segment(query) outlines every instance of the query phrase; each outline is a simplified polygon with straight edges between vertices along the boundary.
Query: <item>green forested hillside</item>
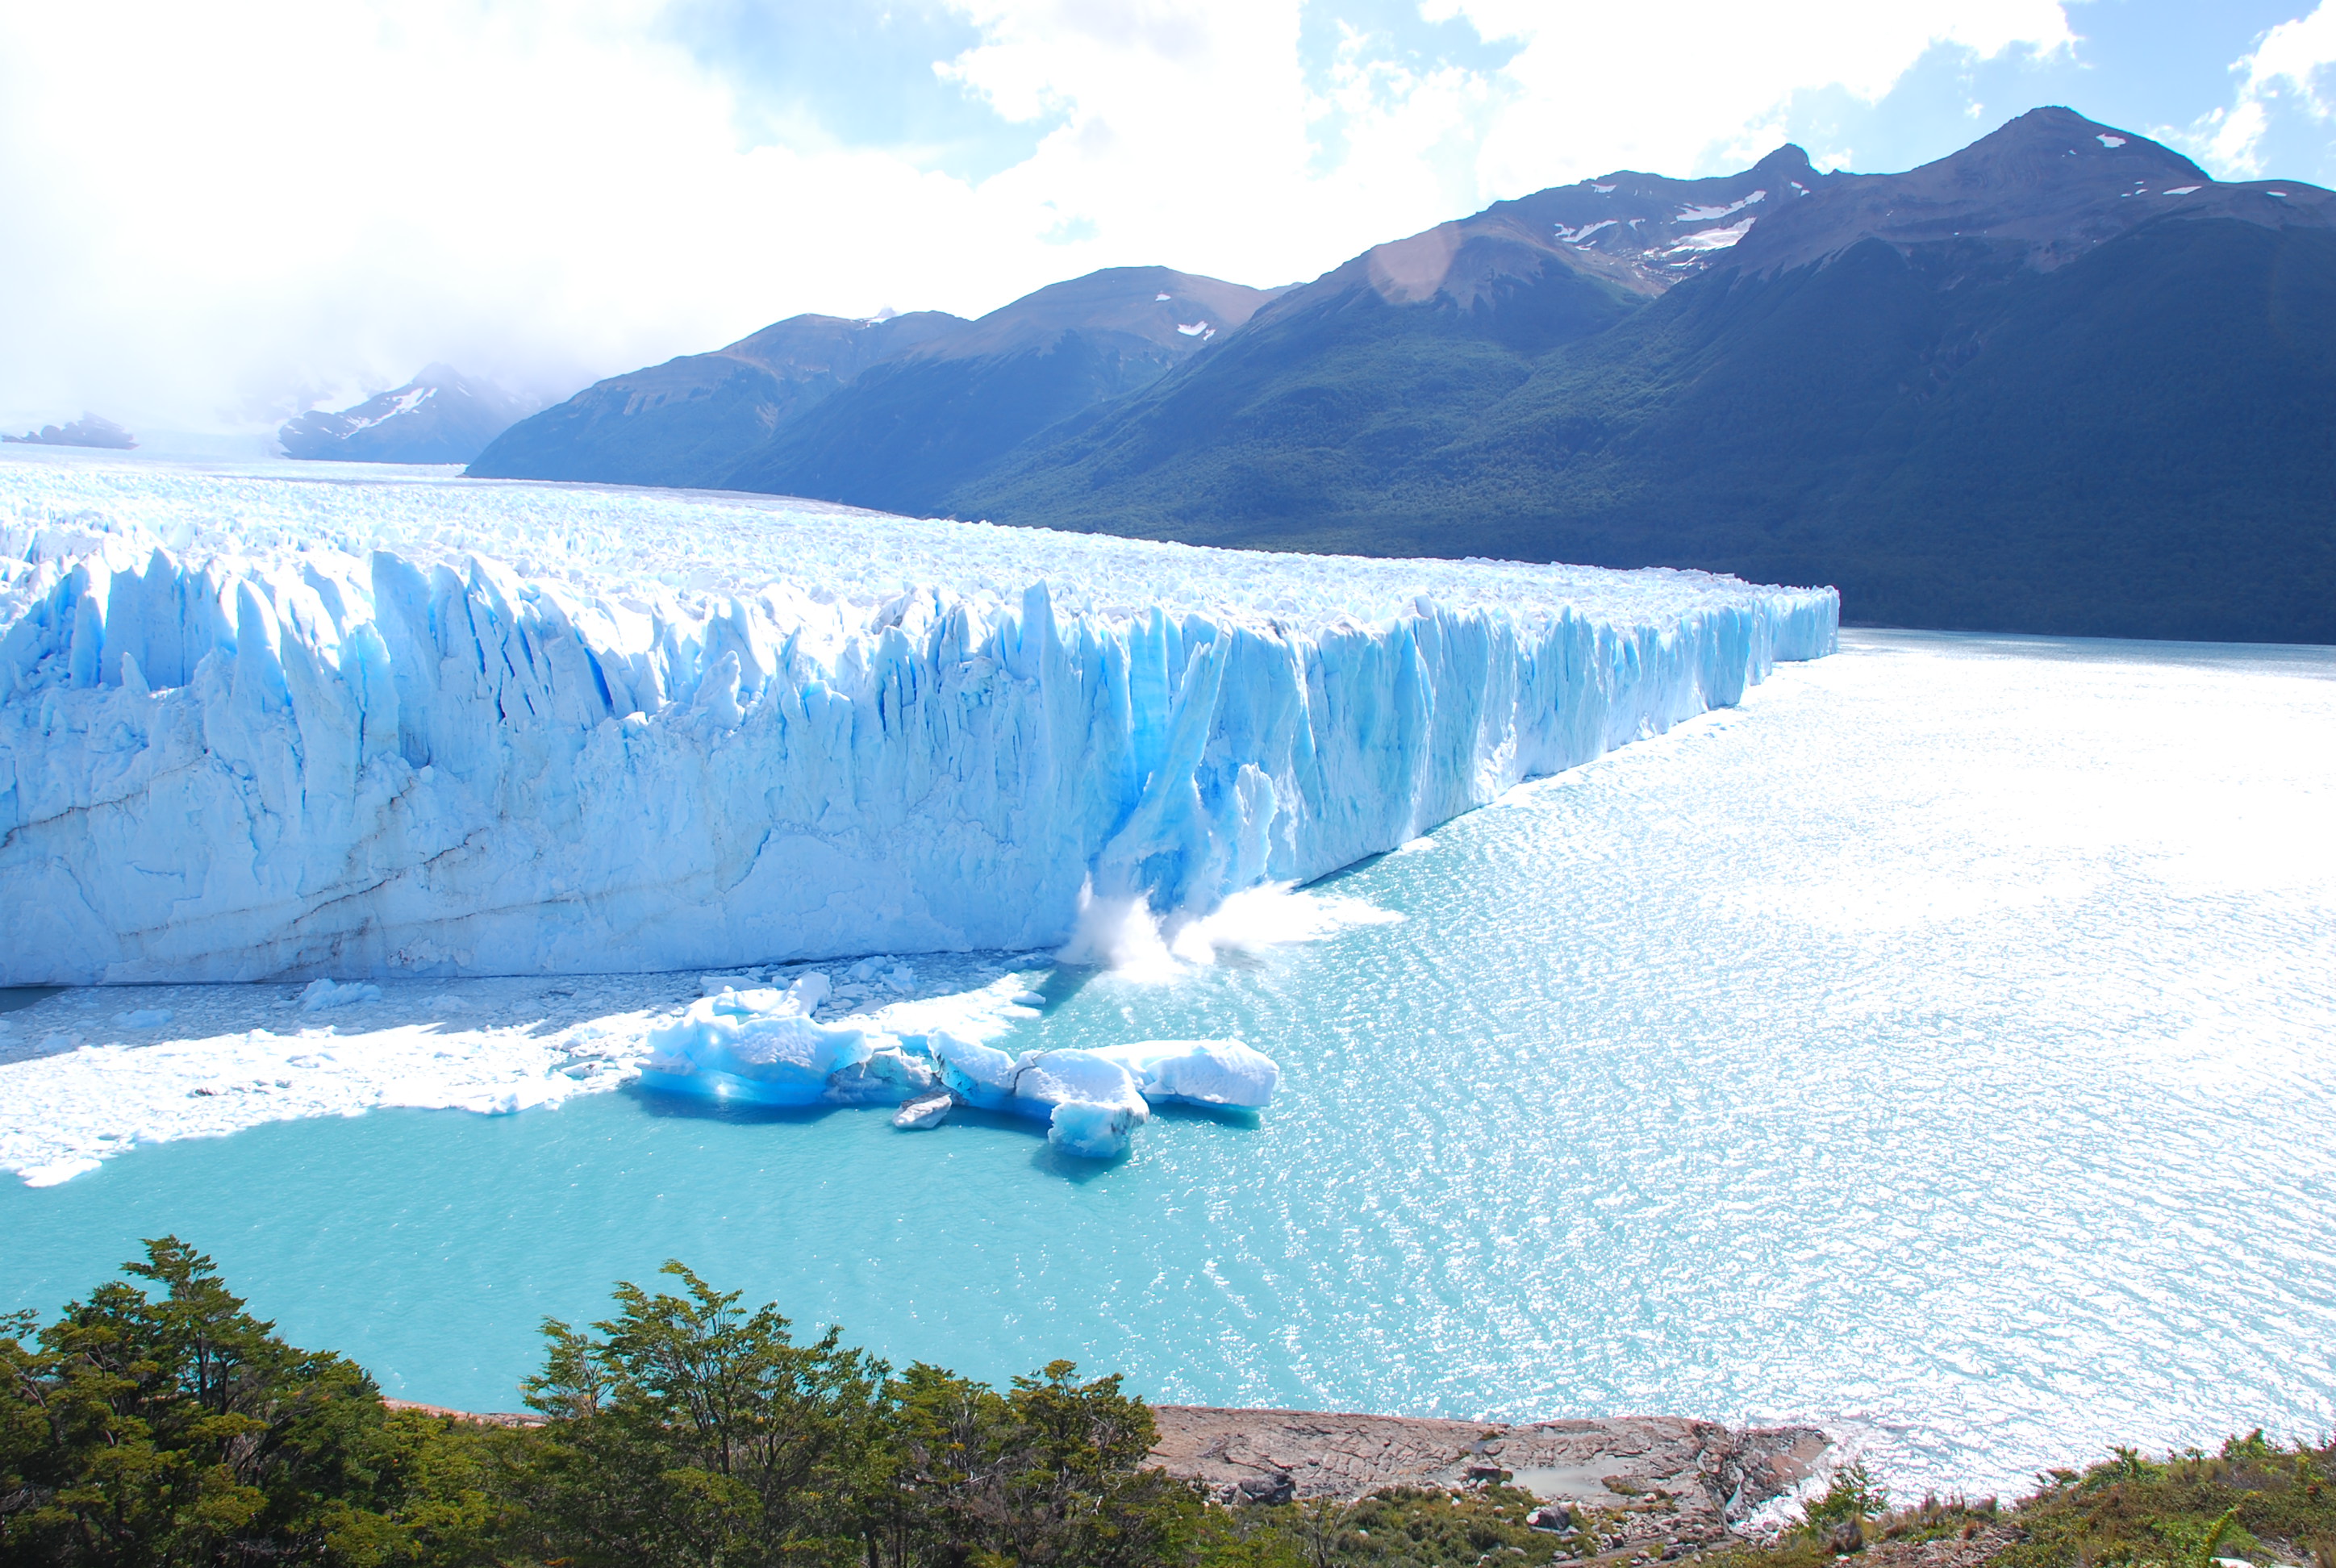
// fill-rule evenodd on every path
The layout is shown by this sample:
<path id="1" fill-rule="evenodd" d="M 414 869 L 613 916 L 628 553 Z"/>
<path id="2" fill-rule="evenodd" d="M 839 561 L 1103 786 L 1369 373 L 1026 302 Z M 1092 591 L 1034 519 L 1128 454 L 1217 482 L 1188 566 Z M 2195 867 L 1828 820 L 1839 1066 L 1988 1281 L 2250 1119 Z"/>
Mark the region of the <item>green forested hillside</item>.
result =
<path id="1" fill-rule="evenodd" d="M 721 488 L 793 494 L 918 515 L 943 511 L 953 490 L 1038 433 L 1103 402 L 1153 382 L 1170 366 L 1166 355 L 1142 345 L 1101 341 L 1093 334 L 1073 332 L 1045 346 L 978 357 L 913 358 L 872 368 L 847 391 L 789 421 L 740 458 L 725 462 L 710 482 Z"/>
<path id="2" fill-rule="evenodd" d="M 2216 181 L 2175 150 L 2059 108 L 2039 108 L 1935 162 L 1896 174 L 1820 173 L 1789 145 L 1738 173 L 1688 181 L 1629 171 L 1548 190 L 1372 248 L 1299 287 L 1262 291 L 1158 268 L 1116 268 L 1042 288 L 972 323 L 938 316 L 876 323 L 797 317 L 724 350 L 610 380 L 506 432 L 472 472 L 709 486 L 796 494 L 888 510 L 1254 548 L 1708 569 L 1769 581 L 1838 586 L 1849 623 L 2167 638 L 2336 642 L 2336 193 L 2293 181 Z"/>
<path id="3" fill-rule="evenodd" d="M 2147 224 L 2047 272 L 1972 243 L 1902 251 L 1870 239 L 1817 265 L 1763 277 L 1715 268 L 1590 336 L 1532 353 L 1451 329 L 1431 312 L 1384 310 L 1394 321 L 1310 336 L 1301 352 L 1282 353 L 1260 326 L 1085 431 L 1062 436 L 950 497 L 960 515 L 1265 548 L 1701 567 L 1763 579 L 1838 584 L 1850 622 L 2166 638 L 2336 641 L 2336 231 L 2175 217 Z"/>
<path id="4" fill-rule="evenodd" d="M 1105 531 L 1148 532 L 1209 542 L 1261 542 L 1280 548 L 1348 548 L 1310 542 L 1327 527 L 1382 515 L 1383 487 L 1472 436 L 1487 416 L 1530 379 L 1542 354 L 1610 328 L 1644 304 L 1611 283 L 1553 266 L 1473 310 L 1445 301 L 1425 307 L 1390 306 L 1367 287 L 1338 293 L 1294 312 L 1270 311 L 1194 367 L 1019 453 L 988 482 L 953 486 L 939 499 L 1003 520 Z M 1420 547 L 1397 543 L 1357 553 L 1415 553 Z"/>
<path id="5" fill-rule="evenodd" d="M 972 324 L 941 312 L 920 312 L 874 321 L 808 315 L 784 320 L 713 353 L 687 355 L 605 380 L 507 429 L 472 463 L 467 472 L 474 477 L 519 477 L 686 487 L 713 486 L 740 455 L 768 438 L 774 429 L 825 399 L 872 365 L 966 330 Z"/>

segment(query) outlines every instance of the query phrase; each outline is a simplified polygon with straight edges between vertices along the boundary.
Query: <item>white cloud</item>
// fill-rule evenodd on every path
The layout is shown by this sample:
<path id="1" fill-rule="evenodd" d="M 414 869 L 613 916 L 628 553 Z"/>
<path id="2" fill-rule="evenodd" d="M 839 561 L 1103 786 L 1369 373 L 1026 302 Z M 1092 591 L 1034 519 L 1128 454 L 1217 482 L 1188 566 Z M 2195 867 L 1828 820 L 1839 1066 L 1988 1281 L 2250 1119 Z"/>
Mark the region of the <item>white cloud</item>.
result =
<path id="1" fill-rule="evenodd" d="M 1927 50 L 1944 43 L 1990 60 L 2017 46 L 2042 53 L 2069 48 L 2075 43 L 2059 0 L 1911 0 L 1882 5 L 1868 0 L 1808 0 L 1776 7 L 1711 3 L 1651 6 L 1516 0 L 1450 0 L 1484 34 L 1525 41 L 1507 73 L 1523 87 L 1486 141 L 1482 172 L 1489 187 L 1505 197 L 1567 178 L 1625 168 L 1685 174 L 1739 167 L 1776 146 L 1785 110 L 1795 94 L 1836 86 L 1868 102 L 1881 100 Z"/>
<path id="2" fill-rule="evenodd" d="M 744 148 L 732 90 L 659 27 L 662 0 L 371 0 L 337 5 L 254 0 L 227 9 L 161 4 L 0 7 L 0 205 L 9 215 L 0 279 L 12 323 L 0 354 L 0 415 L 47 420 L 91 407 L 132 422 L 206 424 L 312 389 L 400 377 L 435 357 L 489 373 L 573 381 L 718 344 L 795 310 L 935 307 L 978 314 L 1034 287 L 1100 266 L 1153 261 L 1263 283 L 1312 276 L 1369 244 L 1547 184 L 1628 165 L 1688 172 L 1752 158 L 1775 144 L 1791 95 L 1832 85 L 1876 99 L 1937 42 L 1981 54 L 2067 45 L 2067 20 L 2054 3 L 1621 6 L 1438 0 L 1479 29 L 1522 44 L 1505 71 L 1387 63 L 1355 38 L 1309 89 L 1296 0 L 954 0 L 983 42 L 939 69 L 1012 121 L 1052 126 L 1028 160 L 979 182 L 920 168 L 913 150 L 807 141 Z"/>
<path id="3" fill-rule="evenodd" d="M 2263 175 L 2263 146 L 2275 108 L 2283 101 L 2293 102 L 2314 121 L 2326 122 L 2334 112 L 2319 89 L 2319 74 L 2336 62 L 2336 10 L 2323 0 L 2310 15 L 2273 26 L 2263 35 L 2254 50 L 2232 65 L 2239 83 L 2233 104 L 2207 114 L 2183 141 L 2214 173 L 2226 179 L 2255 179 Z"/>

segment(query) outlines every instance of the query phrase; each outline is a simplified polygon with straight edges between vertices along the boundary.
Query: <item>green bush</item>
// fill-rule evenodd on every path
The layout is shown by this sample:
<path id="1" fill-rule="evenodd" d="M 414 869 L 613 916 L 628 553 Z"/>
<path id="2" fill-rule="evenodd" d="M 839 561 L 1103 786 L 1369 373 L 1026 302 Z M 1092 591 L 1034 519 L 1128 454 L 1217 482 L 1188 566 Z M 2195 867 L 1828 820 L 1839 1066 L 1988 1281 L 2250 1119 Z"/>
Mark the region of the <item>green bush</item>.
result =
<path id="1" fill-rule="evenodd" d="M 1824 1496 L 1804 1506 L 1801 1528 L 1806 1532 L 1822 1534 L 1849 1524 L 1860 1524 L 1883 1514 L 1887 1505 L 1887 1492 L 1875 1483 L 1862 1461 L 1835 1472 Z"/>

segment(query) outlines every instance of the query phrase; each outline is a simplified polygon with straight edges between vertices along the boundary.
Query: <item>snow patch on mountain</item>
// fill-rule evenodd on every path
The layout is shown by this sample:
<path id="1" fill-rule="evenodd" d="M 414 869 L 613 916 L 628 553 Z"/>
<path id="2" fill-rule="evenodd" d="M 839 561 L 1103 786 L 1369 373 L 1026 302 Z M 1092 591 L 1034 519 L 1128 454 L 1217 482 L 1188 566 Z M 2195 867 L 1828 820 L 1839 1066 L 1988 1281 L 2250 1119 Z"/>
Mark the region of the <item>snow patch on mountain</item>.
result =
<path id="1" fill-rule="evenodd" d="M 1703 222 L 1725 218 L 1765 200 L 1767 193 L 1765 190 L 1756 190 L 1738 200 L 1724 206 L 1689 206 L 1682 208 L 1674 221 L 1688 222 Z"/>
<path id="2" fill-rule="evenodd" d="M 1729 248 L 1738 243 L 1752 229 L 1757 219 L 1747 218 L 1736 225 L 1702 230 L 1684 236 L 1674 243 L 1670 248 L 1674 252 L 1707 252 Z"/>

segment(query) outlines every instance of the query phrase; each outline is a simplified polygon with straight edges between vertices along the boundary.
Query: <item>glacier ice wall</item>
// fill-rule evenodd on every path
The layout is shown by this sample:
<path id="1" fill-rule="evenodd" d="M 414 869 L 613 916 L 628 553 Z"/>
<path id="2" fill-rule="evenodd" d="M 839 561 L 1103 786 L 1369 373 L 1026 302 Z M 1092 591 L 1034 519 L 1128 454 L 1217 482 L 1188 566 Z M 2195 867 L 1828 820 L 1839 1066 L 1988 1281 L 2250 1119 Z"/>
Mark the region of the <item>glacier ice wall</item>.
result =
<path id="1" fill-rule="evenodd" d="M 1275 557 L 698 498 L 443 482 L 344 482 L 23 463 L 0 467 L 0 984 L 626 971 L 917 950 L 1044 948 L 1065 942 L 1088 898 L 1193 911 L 1263 881 L 1306 881 L 1403 842 L 1513 787 L 1738 697 L 1773 665 L 1832 650 L 1837 598 L 1690 573 Z M 711 550 L 731 580 L 673 563 Z"/>

